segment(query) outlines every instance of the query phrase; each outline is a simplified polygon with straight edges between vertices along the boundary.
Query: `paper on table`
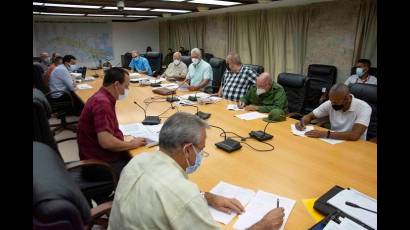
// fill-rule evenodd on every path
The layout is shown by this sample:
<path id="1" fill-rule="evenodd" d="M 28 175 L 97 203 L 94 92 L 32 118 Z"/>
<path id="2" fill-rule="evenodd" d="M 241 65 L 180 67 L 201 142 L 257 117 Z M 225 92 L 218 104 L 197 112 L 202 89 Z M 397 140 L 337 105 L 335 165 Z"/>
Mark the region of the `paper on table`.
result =
<path id="1" fill-rule="evenodd" d="M 262 118 L 268 117 L 268 115 L 266 114 L 261 113 L 257 112 L 250 112 L 248 113 L 241 114 L 239 115 L 234 115 L 237 117 L 244 120 L 252 120 Z"/>
<path id="2" fill-rule="evenodd" d="M 326 142 L 330 144 L 336 144 L 344 142 L 343 140 L 330 139 L 326 138 L 320 138 L 321 140 Z"/>
<path id="3" fill-rule="evenodd" d="M 92 76 L 86 76 L 84 80 L 88 81 L 92 81 L 96 79 Z"/>
<path id="4" fill-rule="evenodd" d="M 190 96 L 194 96 L 192 97 L 196 96 L 198 98 L 205 98 L 210 97 L 210 95 L 206 93 L 200 92 L 196 92 L 198 93 L 187 94 L 180 96 L 182 99 L 188 99 L 189 97 Z"/>
<path id="5" fill-rule="evenodd" d="M 374 229 L 377 229 L 377 214 L 368 211 L 363 209 L 349 206 L 344 203 L 348 201 L 356 204 L 364 208 L 372 210 L 377 212 L 377 200 L 357 191 L 353 189 L 345 189 L 327 201 L 330 204 L 351 216 L 359 220 Z"/>
<path id="6" fill-rule="evenodd" d="M 167 80 L 164 78 L 160 78 L 158 79 L 153 79 L 149 80 L 151 84 L 160 83 L 162 83 L 160 82 Z"/>
<path id="7" fill-rule="evenodd" d="M 301 131 L 296 128 L 295 124 L 291 124 L 291 130 L 293 134 L 299 136 L 306 137 L 305 134 L 305 133 L 309 131 L 314 130 L 314 127 L 311 125 L 309 125 L 305 126 L 305 130 Z"/>
<path id="8" fill-rule="evenodd" d="M 265 192 L 259 190 L 253 198 L 249 203 L 245 209 L 245 212 L 239 216 L 238 221 L 234 224 L 233 228 L 238 230 L 247 229 L 260 220 L 272 209 L 276 208 L 277 199 L 279 199 L 279 207 L 283 207 L 285 215 L 282 226 L 281 225 L 280 230 L 283 230 L 289 216 L 294 206 L 296 201 L 288 198 Z"/>
<path id="9" fill-rule="evenodd" d="M 148 145 L 154 142 L 158 142 L 159 140 L 159 132 L 162 127 L 163 124 L 148 126 L 144 126 L 143 124 L 139 123 L 130 123 L 132 124 L 119 125 L 119 129 L 123 132 L 124 135 L 128 135 L 136 137 L 140 137 L 145 138 L 145 139 Z"/>
<path id="10" fill-rule="evenodd" d="M 254 190 L 244 188 L 237 186 L 221 181 L 209 192 L 211 193 L 229 198 L 236 198 L 244 207 L 250 201 L 255 194 Z M 230 214 L 225 213 L 217 210 L 212 207 L 209 206 L 210 212 L 213 218 L 218 222 L 220 222 L 226 225 L 227 224 L 237 215 L 234 211 Z"/>
<path id="11" fill-rule="evenodd" d="M 178 84 L 174 83 L 170 83 L 168 84 L 161 84 L 161 87 L 167 88 L 173 90 L 178 88 L 180 86 Z"/>
<path id="12" fill-rule="evenodd" d="M 229 104 L 227 107 L 228 110 L 241 111 L 243 111 L 243 109 L 238 108 L 238 105 L 236 104 Z"/>
<path id="13" fill-rule="evenodd" d="M 92 89 L 93 87 L 87 84 L 78 84 L 77 87 L 79 90 L 88 89 Z"/>
<path id="14" fill-rule="evenodd" d="M 130 78 L 137 78 L 143 76 L 141 74 L 137 73 L 131 73 L 129 74 Z"/>

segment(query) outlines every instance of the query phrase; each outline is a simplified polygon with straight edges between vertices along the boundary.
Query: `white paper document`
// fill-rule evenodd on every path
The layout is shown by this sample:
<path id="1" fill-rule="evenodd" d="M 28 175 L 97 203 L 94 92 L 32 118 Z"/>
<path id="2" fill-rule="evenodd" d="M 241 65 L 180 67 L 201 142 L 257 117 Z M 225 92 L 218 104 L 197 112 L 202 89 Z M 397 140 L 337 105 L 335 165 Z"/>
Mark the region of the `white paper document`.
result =
<path id="1" fill-rule="evenodd" d="M 228 110 L 241 111 L 245 110 L 244 109 L 240 109 L 237 104 L 229 104 L 227 107 Z"/>
<path id="2" fill-rule="evenodd" d="M 366 195 L 353 189 L 345 189 L 327 201 L 330 204 L 339 209 L 345 213 L 364 223 L 373 229 L 377 229 L 377 205 L 377 200 Z M 345 202 L 350 202 L 362 207 L 362 208 L 348 206 Z M 375 213 L 367 210 L 373 210 Z M 365 210 L 361 208 L 369 209 Z"/>
<path id="3" fill-rule="evenodd" d="M 251 112 L 247 113 L 238 115 L 234 115 L 237 117 L 244 120 L 252 120 L 261 118 L 265 118 L 268 117 L 268 114 L 265 114 L 257 112 Z"/>
<path id="4" fill-rule="evenodd" d="M 70 73 L 70 75 L 74 78 L 81 77 L 82 75 L 82 73 Z"/>
<path id="5" fill-rule="evenodd" d="M 159 133 L 161 129 L 163 124 L 145 126 L 141 123 L 130 123 L 132 124 L 119 125 L 119 129 L 122 131 L 123 135 L 128 135 L 136 137 L 141 137 L 146 139 L 147 144 L 156 143 L 154 142 L 159 142 Z"/>
<path id="6" fill-rule="evenodd" d="M 142 77 L 142 75 L 138 73 L 129 73 L 130 79 L 141 77 Z"/>
<path id="7" fill-rule="evenodd" d="M 167 88 L 173 90 L 178 89 L 179 85 L 175 83 L 171 83 L 167 84 L 161 84 L 161 87 Z"/>
<path id="8" fill-rule="evenodd" d="M 220 181 L 210 192 L 210 193 L 222 196 L 229 198 L 235 198 L 245 207 L 255 194 L 254 190 L 244 188 Z M 225 225 L 229 223 L 237 214 L 238 213 L 233 212 L 230 214 L 225 213 L 217 210 L 209 206 L 210 212 L 213 218 L 218 222 L 225 224 Z"/>
<path id="9" fill-rule="evenodd" d="M 344 142 L 343 140 L 330 139 L 326 138 L 320 138 L 321 140 L 326 142 L 330 144 L 336 144 Z"/>
<path id="10" fill-rule="evenodd" d="M 92 76 L 86 76 L 84 80 L 87 81 L 92 81 L 96 79 Z"/>
<path id="11" fill-rule="evenodd" d="M 305 134 L 305 133 L 309 131 L 314 130 L 314 129 L 313 125 L 309 125 L 305 126 L 305 130 L 301 131 L 296 128 L 295 124 L 291 124 L 291 130 L 293 134 L 299 136 L 306 137 Z"/>
<path id="12" fill-rule="evenodd" d="M 90 89 L 94 88 L 93 87 L 87 84 L 78 84 L 77 87 L 79 90 Z"/>
<path id="13" fill-rule="evenodd" d="M 196 92 L 198 93 L 187 94 L 180 96 L 182 99 L 188 99 L 190 95 L 191 96 L 193 97 L 196 96 L 198 98 L 206 98 L 210 97 L 210 95 L 206 93 L 202 92 Z"/>
<path id="14" fill-rule="evenodd" d="M 264 192 L 259 190 L 245 208 L 245 212 L 239 216 L 238 221 L 234 224 L 233 228 L 238 230 L 247 229 L 256 223 L 260 220 L 271 210 L 277 207 L 277 201 L 279 198 L 279 207 L 283 207 L 285 215 L 283 223 L 279 230 L 283 230 L 289 216 L 294 206 L 296 201 L 285 197 L 279 196 L 275 194 Z"/>

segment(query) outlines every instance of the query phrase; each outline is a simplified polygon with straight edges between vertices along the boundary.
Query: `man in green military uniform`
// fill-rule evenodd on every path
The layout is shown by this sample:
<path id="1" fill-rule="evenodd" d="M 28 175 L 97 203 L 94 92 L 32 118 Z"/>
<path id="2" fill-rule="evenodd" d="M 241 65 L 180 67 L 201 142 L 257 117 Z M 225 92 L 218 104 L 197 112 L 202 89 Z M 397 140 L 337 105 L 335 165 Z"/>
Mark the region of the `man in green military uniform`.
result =
<path id="1" fill-rule="evenodd" d="M 264 72 L 257 77 L 256 86 L 251 86 L 244 96 L 240 98 L 239 105 L 240 108 L 243 108 L 248 111 L 258 111 L 264 113 L 268 113 L 274 109 L 280 109 L 286 112 L 288 103 L 286 94 L 282 86 L 276 83 L 268 72 Z"/>

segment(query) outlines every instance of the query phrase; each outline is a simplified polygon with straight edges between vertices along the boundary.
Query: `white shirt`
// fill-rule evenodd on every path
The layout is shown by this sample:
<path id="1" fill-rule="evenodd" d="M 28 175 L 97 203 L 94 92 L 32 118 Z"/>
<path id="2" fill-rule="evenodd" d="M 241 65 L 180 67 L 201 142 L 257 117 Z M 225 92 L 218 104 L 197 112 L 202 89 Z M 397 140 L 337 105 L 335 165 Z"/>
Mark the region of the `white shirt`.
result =
<path id="1" fill-rule="evenodd" d="M 364 80 L 360 79 L 358 75 L 352 75 L 346 80 L 344 84 L 347 85 L 356 83 L 360 83 L 371 84 L 377 85 L 377 78 L 371 75 L 368 76 L 367 80 L 363 81 Z"/>
<path id="2" fill-rule="evenodd" d="M 360 124 L 364 125 L 368 127 L 370 121 L 372 109 L 365 101 L 358 99 L 354 98 L 354 97 L 351 93 L 352 101 L 350 107 L 347 111 L 343 112 L 343 110 L 336 111 L 332 107 L 331 101 L 329 100 L 325 102 L 313 111 L 314 117 L 319 118 L 329 116 L 332 131 L 341 132 L 351 131 L 354 124 Z M 359 139 L 366 140 L 367 128 Z"/>

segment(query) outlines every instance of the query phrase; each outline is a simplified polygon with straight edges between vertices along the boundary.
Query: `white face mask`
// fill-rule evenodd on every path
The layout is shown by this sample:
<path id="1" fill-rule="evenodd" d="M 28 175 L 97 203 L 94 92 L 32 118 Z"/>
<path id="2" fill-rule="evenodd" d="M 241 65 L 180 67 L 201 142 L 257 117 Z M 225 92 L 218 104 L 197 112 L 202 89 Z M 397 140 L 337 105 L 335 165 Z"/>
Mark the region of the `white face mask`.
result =
<path id="1" fill-rule="evenodd" d="M 124 92 L 124 94 L 119 94 L 119 96 L 118 100 L 124 100 L 128 95 L 128 89 L 125 89 Z"/>
<path id="2" fill-rule="evenodd" d="M 180 64 L 180 60 L 177 60 L 177 59 L 173 61 L 174 65 L 179 65 Z"/>
<path id="3" fill-rule="evenodd" d="M 192 58 L 193 65 L 194 63 L 195 65 L 199 63 L 199 59 L 197 58 Z"/>
<path id="4" fill-rule="evenodd" d="M 257 88 L 256 93 L 258 96 L 266 92 L 266 90 L 261 88 Z"/>

